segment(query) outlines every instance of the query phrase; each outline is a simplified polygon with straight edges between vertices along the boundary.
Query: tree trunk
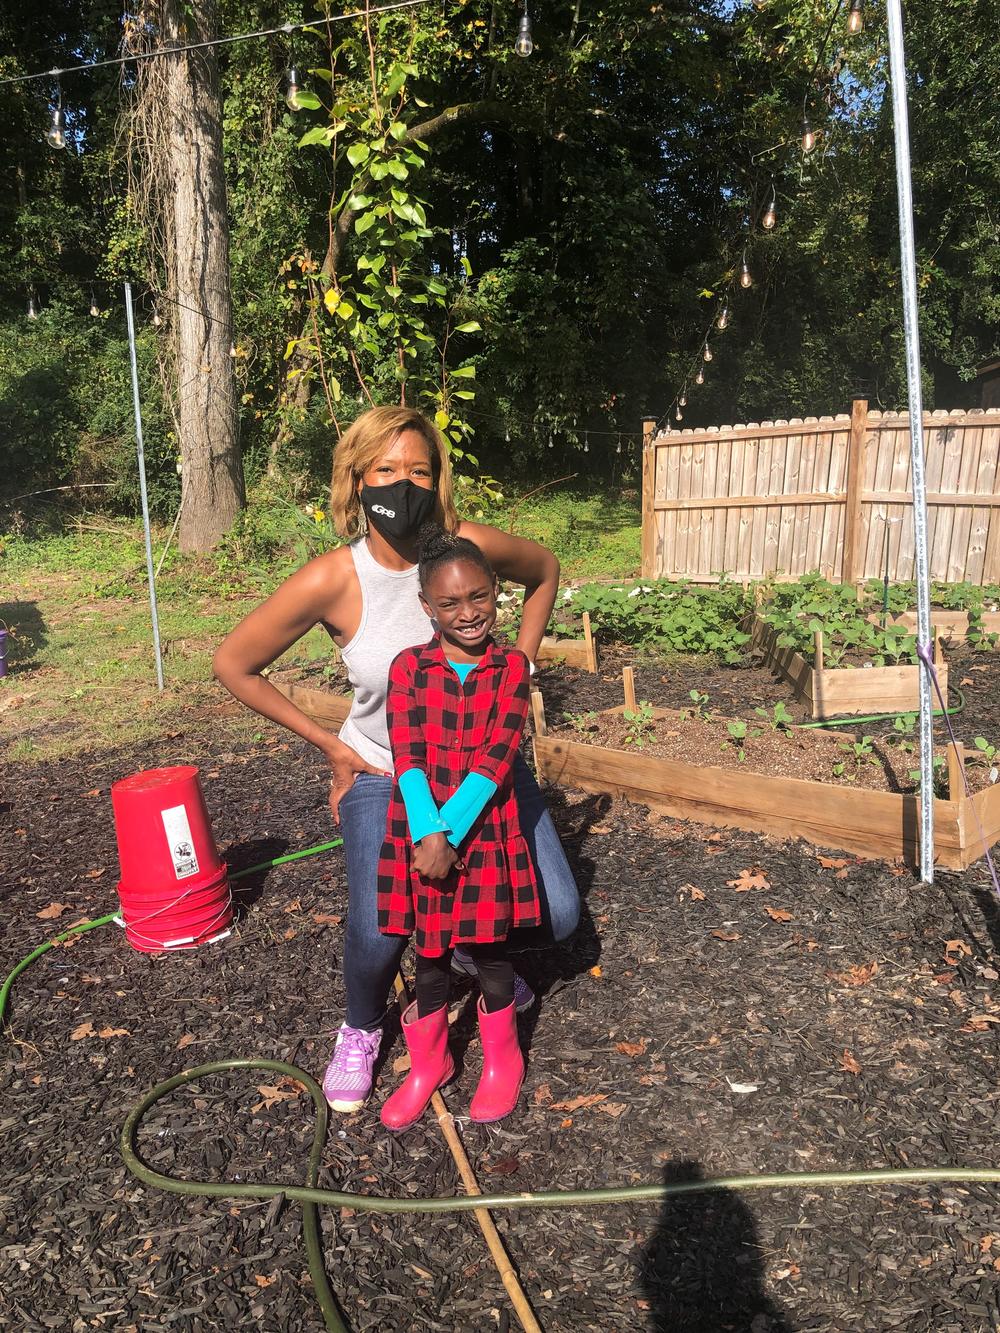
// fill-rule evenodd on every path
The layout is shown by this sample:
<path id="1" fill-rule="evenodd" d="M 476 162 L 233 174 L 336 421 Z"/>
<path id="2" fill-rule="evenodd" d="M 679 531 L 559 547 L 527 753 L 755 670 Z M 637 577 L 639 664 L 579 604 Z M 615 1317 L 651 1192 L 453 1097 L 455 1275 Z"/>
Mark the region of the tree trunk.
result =
<path id="1" fill-rule="evenodd" d="M 172 204 L 171 266 L 177 402 L 184 495 L 178 546 L 187 551 L 207 551 L 227 532 L 245 502 L 245 486 L 239 440 L 237 390 L 231 347 L 233 335 L 229 261 L 229 238 L 222 140 L 222 103 L 216 58 L 210 49 L 166 58 L 169 177 L 168 209 Z M 164 38 L 179 45 L 211 38 L 216 32 L 216 0 L 163 0 Z"/>

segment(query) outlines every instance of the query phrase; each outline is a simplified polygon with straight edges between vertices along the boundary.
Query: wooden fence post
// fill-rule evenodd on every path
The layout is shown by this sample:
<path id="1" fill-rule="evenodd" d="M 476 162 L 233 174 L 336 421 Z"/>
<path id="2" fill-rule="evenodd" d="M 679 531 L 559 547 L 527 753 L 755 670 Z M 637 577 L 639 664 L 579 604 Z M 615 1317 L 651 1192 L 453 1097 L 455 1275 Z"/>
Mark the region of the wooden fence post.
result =
<path id="1" fill-rule="evenodd" d="M 861 550 L 861 533 L 862 519 L 861 498 L 864 473 L 864 453 L 867 430 L 868 401 L 863 399 L 855 399 L 852 404 L 848 449 L 847 474 L 841 583 L 855 583 L 863 577 L 863 554 Z"/>
<path id="2" fill-rule="evenodd" d="M 641 576 L 646 577 L 656 577 L 660 571 L 654 570 L 655 552 L 655 515 L 654 506 L 655 468 L 655 448 L 653 442 L 656 423 L 654 419 L 647 418 L 642 420 L 642 492 L 641 543 Z"/>

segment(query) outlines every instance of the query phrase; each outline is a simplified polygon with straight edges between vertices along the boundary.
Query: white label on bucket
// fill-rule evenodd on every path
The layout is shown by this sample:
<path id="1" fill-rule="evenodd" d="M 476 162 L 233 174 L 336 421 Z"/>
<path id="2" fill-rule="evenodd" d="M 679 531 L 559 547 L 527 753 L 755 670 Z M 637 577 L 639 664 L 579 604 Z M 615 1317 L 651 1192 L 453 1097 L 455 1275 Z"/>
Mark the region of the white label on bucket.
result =
<path id="1" fill-rule="evenodd" d="M 162 810 L 162 819 L 177 879 L 186 878 L 199 873 L 199 864 L 195 853 L 191 831 L 186 809 L 183 805 Z"/>

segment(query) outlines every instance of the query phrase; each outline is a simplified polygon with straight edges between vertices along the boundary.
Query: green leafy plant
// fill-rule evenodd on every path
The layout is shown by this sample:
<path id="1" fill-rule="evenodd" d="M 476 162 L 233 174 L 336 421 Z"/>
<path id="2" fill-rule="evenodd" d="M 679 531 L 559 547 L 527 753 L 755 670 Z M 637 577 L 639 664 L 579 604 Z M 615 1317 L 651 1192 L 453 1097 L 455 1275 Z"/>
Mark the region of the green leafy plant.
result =
<path id="1" fill-rule="evenodd" d="M 863 765 L 870 760 L 873 750 L 873 744 L 870 737 L 865 736 L 856 741 L 842 743 L 839 748 L 849 757 L 847 761 L 834 764 L 833 769 L 834 775 L 846 777 L 849 781 L 855 781 Z"/>
<path id="2" fill-rule="evenodd" d="M 717 587 L 696 587 L 667 580 L 651 580 L 618 586 L 588 583 L 575 590 L 572 600 L 575 615 L 589 611 L 598 634 L 603 640 L 663 651 L 709 655 L 726 664 L 737 664 L 743 661 L 750 635 L 742 628 L 749 602 L 743 588 L 722 578 Z"/>
<path id="3" fill-rule="evenodd" d="M 743 763 L 746 757 L 744 743 L 747 737 L 754 737 L 760 734 L 759 728 L 748 728 L 747 721 L 737 719 L 727 722 L 728 739 L 724 740 L 720 748 L 724 750 L 730 745 L 734 748 L 738 762 Z"/>
<path id="4" fill-rule="evenodd" d="M 598 712 L 594 709 L 576 714 L 564 711 L 563 716 L 568 725 L 580 734 L 595 731 L 598 716 Z"/>
<path id="5" fill-rule="evenodd" d="M 778 700 L 770 711 L 763 706 L 755 708 L 755 713 L 765 719 L 774 732 L 786 730 L 793 724 L 794 720 L 783 701 Z"/>
<path id="6" fill-rule="evenodd" d="M 947 796 L 947 774 L 946 761 L 942 755 L 934 755 L 932 761 L 932 779 L 933 795 L 942 798 Z M 920 791 L 922 784 L 921 770 L 917 768 L 908 771 L 908 776 L 915 785 L 916 791 Z"/>
<path id="7" fill-rule="evenodd" d="M 985 761 L 989 766 L 993 766 L 998 752 L 998 747 L 992 744 L 984 737 L 980 735 L 974 738 L 973 743 L 976 749 L 983 757 Z"/>
<path id="8" fill-rule="evenodd" d="M 692 701 L 692 705 L 687 712 L 688 717 L 704 721 L 708 721 L 708 713 L 706 707 L 709 701 L 709 695 L 693 687 L 689 692 L 689 697 Z"/>
<path id="9" fill-rule="evenodd" d="M 624 710 L 623 717 L 626 724 L 626 733 L 624 739 L 624 744 L 642 748 L 652 739 L 654 733 L 653 716 L 654 712 L 653 705 L 646 701 L 639 701 L 635 710 Z"/>

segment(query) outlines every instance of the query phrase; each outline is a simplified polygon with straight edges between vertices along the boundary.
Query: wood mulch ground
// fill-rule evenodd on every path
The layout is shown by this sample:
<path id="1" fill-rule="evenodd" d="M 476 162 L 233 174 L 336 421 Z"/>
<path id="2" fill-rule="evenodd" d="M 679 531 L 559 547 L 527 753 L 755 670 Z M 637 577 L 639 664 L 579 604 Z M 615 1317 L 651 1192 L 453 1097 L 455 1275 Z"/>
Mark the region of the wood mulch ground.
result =
<path id="1" fill-rule="evenodd" d="M 571 943 L 524 956 L 521 966 L 542 997 L 522 1026 L 530 1064 L 520 1109 L 499 1128 L 463 1124 L 464 1139 L 484 1190 L 588 1186 L 750 1172 L 901 1165 L 996 1164 L 999 921 L 983 865 L 920 888 L 902 868 L 672 821 L 594 796 L 552 791 L 553 811 L 584 894 L 584 921 Z M 322 1327 L 306 1276 L 298 1208 L 183 1198 L 146 1189 L 124 1171 L 117 1144 L 123 1117 L 146 1088 L 185 1067 L 233 1055 L 289 1059 L 321 1075 L 342 1010 L 344 864 L 339 851 L 246 881 L 239 925 L 230 940 L 192 952 L 150 957 L 132 952 L 114 926 L 47 954 L 17 981 L 3 1044 L 3 1098 L 0 1104 L 0 1322 L 20 1332 L 111 1329 L 118 1333 L 206 1333 L 252 1322 L 263 1332 L 317 1333 Z M 620 1330 L 756 1333 L 899 1329 L 911 1333 L 993 1333 L 1000 1324 L 1000 1227 L 995 1186 L 708 1194 L 669 1204 L 497 1215 L 498 1224 L 547 1333 Z M 2 973 L 56 928 L 113 908 L 117 868 L 108 786 L 142 767 L 189 760 L 200 763 L 218 840 L 235 869 L 330 837 L 325 770 L 317 755 L 295 740 L 233 751 L 223 720 L 141 748 L 7 769 L 0 816 L 5 857 Z M 393 1218 L 323 1210 L 326 1263 L 353 1330 L 481 1332 L 509 1327 L 505 1296 L 471 1216 Z M 311 1106 L 296 1090 L 253 1075 L 208 1080 L 160 1104 L 148 1117 L 141 1150 L 158 1169 L 199 1177 L 300 1181 L 310 1136 Z M 382 1130 L 375 1107 L 331 1126 L 323 1182 L 347 1189 L 401 1195 L 457 1193 L 456 1170 L 432 1119 L 396 1138 Z M 461 1075 L 445 1098 L 463 1116 L 479 1069 L 478 1043 L 467 1013 L 456 1026 Z M 389 1032 L 377 1101 L 398 1082 L 390 1068 L 401 1047 L 396 1027 Z M 587 707 L 617 704 L 614 684 L 587 679 Z"/>

